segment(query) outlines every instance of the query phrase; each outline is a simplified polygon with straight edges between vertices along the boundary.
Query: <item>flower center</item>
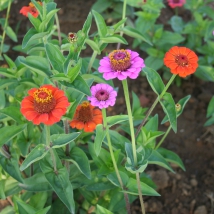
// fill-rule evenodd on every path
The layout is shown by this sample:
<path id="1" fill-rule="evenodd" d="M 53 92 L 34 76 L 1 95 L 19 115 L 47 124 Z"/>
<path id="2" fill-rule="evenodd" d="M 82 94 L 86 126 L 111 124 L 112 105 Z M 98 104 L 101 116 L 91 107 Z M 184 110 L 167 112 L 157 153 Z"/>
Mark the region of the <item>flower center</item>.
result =
<path id="1" fill-rule="evenodd" d="M 177 55 L 175 58 L 175 62 L 180 66 L 187 67 L 188 65 L 188 60 L 187 56 L 183 55 Z"/>
<path id="2" fill-rule="evenodd" d="M 173 0 L 173 3 L 180 3 L 180 0 Z"/>
<path id="3" fill-rule="evenodd" d="M 95 97 L 98 99 L 96 100 L 102 101 L 106 101 L 109 97 L 109 93 L 106 91 L 102 89 L 100 89 L 100 90 L 96 92 Z"/>
<path id="4" fill-rule="evenodd" d="M 52 91 L 46 88 L 41 88 L 37 90 L 36 90 L 33 95 L 34 101 L 34 108 L 37 112 L 42 114 L 43 113 L 48 113 L 54 109 L 56 105 L 56 101 L 53 96 L 52 93 Z"/>
<path id="5" fill-rule="evenodd" d="M 114 71 L 124 71 L 128 69 L 131 65 L 130 58 L 131 58 L 130 53 L 126 50 L 122 49 L 120 50 L 115 50 L 109 54 L 109 56 L 111 67 Z"/>
<path id="6" fill-rule="evenodd" d="M 76 119 L 84 123 L 91 121 L 92 121 L 93 117 L 92 111 L 90 107 L 90 103 L 86 101 L 81 104 L 81 108 L 80 108 Z"/>

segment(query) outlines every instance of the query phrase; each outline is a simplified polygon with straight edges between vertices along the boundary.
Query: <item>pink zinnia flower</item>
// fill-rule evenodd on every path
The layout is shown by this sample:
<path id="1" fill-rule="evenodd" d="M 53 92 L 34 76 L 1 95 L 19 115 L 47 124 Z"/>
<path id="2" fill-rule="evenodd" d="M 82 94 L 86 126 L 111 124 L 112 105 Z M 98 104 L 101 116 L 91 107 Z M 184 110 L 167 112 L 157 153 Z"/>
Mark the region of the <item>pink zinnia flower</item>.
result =
<path id="1" fill-rule="evenodd" d="M 86 99 L 90 100 L 92 105 L 95 106 L 99 107 L 100 109 L 109 107 L 110 106 L 114 106 L 116 100 L 117 92 L 111 86 L 107 84 L 102 83 L 100 84 L 96 84 L 96 85 L 91 87 L 91 92 L 92 96 L 91 96 Z"/>
<path id="2" fill-rule="evenodd" d="M 185 0 L 168 0 L 168 3 L 171 8 L 180 7 L 184 6 L 182 5 L 185 4 Z"/>
<path id="3" fill-rule="evenodd" d="M 112 52 L 106 57 L 100 60 L 100 65 L 98 69 L 99 73 L 103 73 L 103 78 L 107 80 L 118 78 L 119 80 L 123 80 L 127 78 L 128 77 L 132 79 L 136 79 L 141 71 L 144 66 L 145 68 L 144 59 L 140 58 L 138 53 L 127 49 L 127 50 L 122 49 L 120 50 L 115 50 Z"/>

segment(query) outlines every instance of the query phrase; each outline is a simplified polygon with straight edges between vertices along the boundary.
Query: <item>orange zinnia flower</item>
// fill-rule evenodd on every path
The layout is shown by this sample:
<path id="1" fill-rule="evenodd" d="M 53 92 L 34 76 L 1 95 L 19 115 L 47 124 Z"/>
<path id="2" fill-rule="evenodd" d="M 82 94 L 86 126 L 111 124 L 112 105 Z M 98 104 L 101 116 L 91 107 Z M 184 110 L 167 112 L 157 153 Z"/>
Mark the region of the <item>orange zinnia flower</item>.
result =
<path id="1" fill-rule="evenodd" d="M 164 64 L 171 69 L 171 73 L 176 74 L 177 74 L 181 77 L 185 77 L 195 72 L 198 66 L 198 62 L 197 64 L 198 59 L 197 55 L 191 50 L 188 48 L 184 47 L 180 47 L 174 46 L 165 54 L 164 60 Z"/>
<path id="2" fill-rule="evenodd" d="M 102 124 L 102 112 L 98 109 L 97 109 L 88 102 L 86 101 L 79 105 L 78 106 L 76 109 L 73 120 L 70 123 L 71 128 L 84 129 L 85 132 L 93 132 L 95 129 L 97 124 Z"/>
<path id="3" fill-rule="evenodd" d="M 28 13 L 31 13 L 36 19 L 38 17 L 39 13 L 35 6 L 31 1 L 29 4 L 29 6 L 25 6 L 21 8 L 20 13 L 27 17 L 28 17 Z M 42 4 L 42 2 L 37 1 L 37 4 L 38 2 L 41 6 Z"/>
<path id="4" fill-rule="evenodd" d="M 31 121 L 35 124 L 37 125 L 41 123 L 43 123 L 47 125 L 52 125 L 57 122 L 60 121 L 61 117 L 66 113 L 67 108 L 69 104 L 67 97 L 64 95 L 64 91 L 61 90 L 51 85 L 44 85 L 39 88 L 40 89 L 34 88 L 28 91 L 29 96 L 26 97 L 22 100 L 21 105 L 21 112 L 25 117 L 27 120 Z"/>

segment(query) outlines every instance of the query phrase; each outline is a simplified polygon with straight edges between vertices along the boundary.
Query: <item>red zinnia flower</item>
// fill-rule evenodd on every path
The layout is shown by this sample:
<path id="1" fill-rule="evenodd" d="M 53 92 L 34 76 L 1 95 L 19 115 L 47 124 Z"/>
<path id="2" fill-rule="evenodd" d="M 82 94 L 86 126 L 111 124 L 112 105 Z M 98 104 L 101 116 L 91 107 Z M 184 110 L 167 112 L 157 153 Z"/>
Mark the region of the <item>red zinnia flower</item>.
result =
<path id="1" fill-rule="evenodd" d="M 182 5 L 185 4 L 185 0 L 168 0 L 168 3 L 171 8 L 180 7 L 184 6 Z"/>
<path id="2" fill-rule="evenodd" d="M 97 109 L 88 102 L 86 101 L 79 105 L 78 106 L 76 109 L 73 120 L 70 123 L 71 128 L 84 129 L 85 132 L 93 132 L 95 129 L 97 124 L 102 124 L 102 112 L 98 109 Z"/>
<path id="3" fill-rule="evenodd" d="M 25 6 L 21 8 L 20 13 L 27 17 L 28 17 L 28 13 L 30 13 L 36 18 L 37 18 L 39 14 L 38 10 L 37 10 L 32 2 L 31 3 L 30 1 L 29 6 Z M 36 1 L 41 5 L 42 5 L 42 2 Z"/>
<path id="4" fill-rule="evenodd" d="M 165 54 L 164 60 L 164 64 L 168 67 L 170 68 L 171 73 L 176 74 L 177 74 L 181 77 L 185 77 L 195 72 L 198 66 L 198 62 L 197 64 L 198 59 L 197 55 L 191 50 L 188 48 L 184 47 L 180 47 L 174 46 Z"/>
<path id="5" fill-rule="evenodd" d="M 29 96 L 26 97 L 22 100 L 21 105 L 21 112 L 25 117 L 27 120 L 31 121 L 35 124 L 37 125 L 41 123 L 43 123 L 47 125 L 52 125 L 57 122 L 60 121 L 61 117 L 66 113 L 67 108 L 69 104 L 67 97 L 64 95 L 64 91 L 61 90 L 51 85 L 44 85 L 39 88 L 40 89 L 34 88 L 28 91 Z"/>

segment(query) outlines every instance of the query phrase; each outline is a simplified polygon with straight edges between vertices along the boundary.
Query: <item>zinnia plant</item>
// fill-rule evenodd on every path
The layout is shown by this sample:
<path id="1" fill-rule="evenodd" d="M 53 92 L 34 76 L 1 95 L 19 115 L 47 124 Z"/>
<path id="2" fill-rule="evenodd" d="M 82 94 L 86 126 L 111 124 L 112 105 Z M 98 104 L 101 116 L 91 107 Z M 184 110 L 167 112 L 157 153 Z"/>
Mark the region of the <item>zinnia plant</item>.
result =
<path id="1" fill-rule="evenodd" d="M 96 126 L 97 125 L 102 123 L 102 112 L 98 109 L 91 105 L 88 101 L 85 101 L 77 107 L 72 121 L 70 122 L 70 126 L 73 128 L 78 128 L 76 129 L 82 130 L 82 129 L 86 132 L 92 132 L 95 130 Z"/>
<path id="2" fill-rule="evenodd" d="M 88 100 L 90 100 L 92 105 L 95 106 L 99 107 L 100 109 L 109 107 L 110 106 L 114 106 L 116 100 L 117 92 L 111 86 L 107 84 L 102 83 L 91 87 L 91 90 L 92 96 L 90 96 L 89 95 Z"/>
<path id="3" fill-rule="evenodd" d="M 141 57 L 140 58 L 138 53 L 134 51 L 121 49 L 122 50 L 115 50 L 101 60 L 100 61 L 100 65 L 98 69 L 100 73 L 103 73 L 103 78 L 107 80 L 118 78 L 119 80 L 123 80 L 127 78 L 128 77 L 132 79 L 136 79 L 141 71 L 143 67 L 145 67 L 144 61 Z"/>
<path id="4" fill-rule="evenodd" d="M 32 121 L 33 124 L 38 125 L 41 123 L 43 123 L 47 125 L 52 125 L 55 123 L 59 122 L 61 118 L 66 112 L 67 108 L 70 104 L 69 104 L 68 100 L 63 91 L 51 85 L 43 85 L 38 89 L 34 88 L 28 91 L 29 96 L 26 97 L 22 100 L 21 105 L 21 110 L 22 114 L 26 117 L 27 120 Z"/>
<path id="5" fill-rule="evenodd" d="M 20 13 L 27 17 L 28 17 L 28 13 L 29 13 L 36 18 L 38 17 L 39 13 L 35 6 L 31 1 L 29 4 L 29 6 L 25 6 L 21 8 Z M 41 5 L 42 5 L 42 2 L 38 1 L 36 2 Z"/>

